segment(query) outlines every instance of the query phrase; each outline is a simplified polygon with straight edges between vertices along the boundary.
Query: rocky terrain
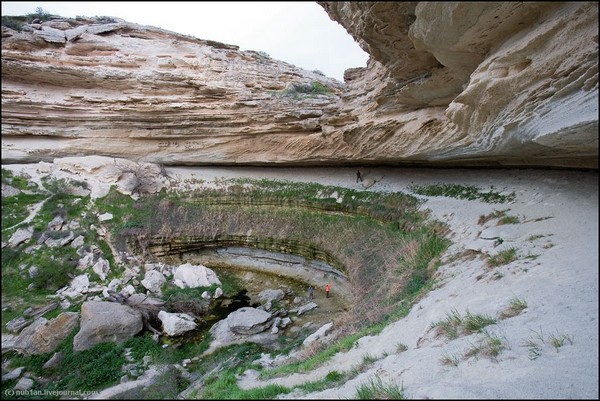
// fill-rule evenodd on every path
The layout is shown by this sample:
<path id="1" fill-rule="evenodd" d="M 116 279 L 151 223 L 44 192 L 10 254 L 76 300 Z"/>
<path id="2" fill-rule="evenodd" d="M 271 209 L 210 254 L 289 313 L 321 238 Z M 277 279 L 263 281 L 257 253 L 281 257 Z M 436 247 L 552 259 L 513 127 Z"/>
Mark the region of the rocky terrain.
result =
<path id="1" fill-rule="evenodd" d="M 55 16 L 3 18 L 2 37 L 2 354 L 3 396 L 22 398 L 39 389 L 78 390 L 77 398 L 285 398 L 298 399 L 399 398 L 598 398 L 598 3 L 587 2 L 318 2 L 331 19 L 341 24 L 371 56 L 366 67 L 346 70 L 344 83 L 273 59 L 264 53 L 106 17 L 68 19 Z M 277 199 L 251 190 L 259 182 L 271 191 L 278 187 L 271 180 L 287 180 L 299 186 Z M 334 283 L 333 299 L 324 296 L 322 287 Z M 316 289 L 314 300 L 305 292 L 308 284 Z"/>
<path id="2" fill-rule="evenodd" d="M 134 157 L 165 164 L 224 165 L 230 164 L 269 165 L 417 164 L 447 166 L 537 166 L 597 168 L 598 50 L 598 4 L 594 2 L 471 3 L 451 2 L 319 2 L 327 13 L 344 27 L 371 56 L 367 67 L 347 70 L 344 83 L 274 60 L 261 52 L 239 51 L 237 47 L 117 20 L 72 20 L 57 18 L 44 22 L 24 25 L 21 32 L 2 27 L 2 160 L 8 162 L 51 161 L 55 156 L 94 155 Z"/>

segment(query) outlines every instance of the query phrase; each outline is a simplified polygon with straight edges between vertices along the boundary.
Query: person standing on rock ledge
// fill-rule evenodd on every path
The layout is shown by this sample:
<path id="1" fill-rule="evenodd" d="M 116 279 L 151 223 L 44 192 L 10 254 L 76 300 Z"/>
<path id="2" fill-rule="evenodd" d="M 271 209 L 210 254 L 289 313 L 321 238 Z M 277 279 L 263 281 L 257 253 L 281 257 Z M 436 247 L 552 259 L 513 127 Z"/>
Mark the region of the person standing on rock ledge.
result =
<path id="1" fill-rule="evenodd" d="M 326 297 L 327 298 L 329 298 L 330 291 L 331 287 L 328 283 L 325 287 Z"/>
<path id="2" fill-rule="evenodd" d="M 356 176 L 357 176 L 356 180 L 357 184 L 359 181 L 362 182 L 363 182 L 363 180 L 360 170 L 357 170 Z"/>
<path id="3" fill-rule="evenodd" d="M 314 291 L 312 286 L 309 286 L 308 291 L 309 293 L 309 297 L 312 301 L 314 298 Z"/>

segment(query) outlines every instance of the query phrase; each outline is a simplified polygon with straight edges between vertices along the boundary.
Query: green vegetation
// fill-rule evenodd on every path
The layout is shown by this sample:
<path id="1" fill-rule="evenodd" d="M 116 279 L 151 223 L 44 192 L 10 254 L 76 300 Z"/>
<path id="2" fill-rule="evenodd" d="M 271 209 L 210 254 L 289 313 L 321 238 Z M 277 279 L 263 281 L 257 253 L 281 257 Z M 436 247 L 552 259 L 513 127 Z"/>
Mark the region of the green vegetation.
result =
<path id="1" fill-rule="evenodd" d="M 30 13 L 24 16 L 2 16 L 2 26 L 21 32 L 24 24 L 26 23 L 30 23 L 34 20 L 38 20 L 41 22 L 47 21 L 51 19 L 52 15 L 50 12 L 46 11 L 41 7 L 37 7 L 35 13 Z"/>
<path id="2" fill-rule="evenodd" d="M 424 287 L 435 270 L 437 257 L 448 247 L 449 241 L 443 237 L 448 229 L 439 223 L 428 221 L 425 215 L 418 212 L 418 199 L 402 193 L 381 194 L 310 184 L 263 180 L 232 180 L 224 182 L 217 189 L 180 194 L 163 192 L 142 197 L 133 204 L 131 198 L 113 190 L 104 198 L 97 201 L 99 213 L 110 212 L 115 216 L 107 225 L 110 229 L 117 250 L 124 251 L 131 247 L 139 254 L 149 256 L 164 249 L 163 244 L 169 244 L 169 252 L 175 255 L 188 249 L 212 245 L 236 243 L 272 251 L 293 253 L 312 259 L 321 259 L 349 275 L 356 284 L 355 294 L 364 300 L 350 311 L 352 323 L 360 327 L 381 321 L 394 310 L 397 303 L 418 292 Z"/>
<path id="3" fill-rule="evenodd" d="M 338 352 L 351 349 L 360 337 L 379 333 L 388 324 L 407 314 L 413 302 L 431 288 L 431 278 L 449 242 L 445 237 L 448 228 L 419 211 L 420 200 L 404 193 L 377 193 L 313 184 L 266 180 L 223 180 L 216 189 L 178 193 L 164 191 L 135 200 L 112 189 L 106 197 L 91 202 L 89 196 L 72 196 L 74 187 L 85 187 L 84 183 L 61 180 L 42 180 L 43 188 L 37 187 L 3 169 L 3 182 L 40 193 L 9 196 L 15 214 L 14 223 L 18 224 L 32 205 L 45 200 L 30 224 L 34 231 L 32 239 L 14 248 L 6 248 L 2 254 L 3 324 L 22 313 L 25 307 L 48 304 L 47 297 L 79 273 L 74 266 L 80 255 L 70 246 L 47 247 L 42 243 L 47 239 L 57 240 L 65 237 L 66 231 L 48 231 L 48 223 L 60 215 L 67 223 L 75 222 L 73 236 L 82 235 L 88 251 L 93 244 L 112 267 L 109 278 L 116 277 L 122 272 L 113 255 L 113 250 L 134 253 L 144 260 L 152 260 L 170 244 L 173 256 L 186 251 L 186 246 L 216 245 L 221 240 L 244 244 L 251 240 L 252 246 L 324 260 L 346 274 L 356 286 L 353 292 L 364 301 L 353 305 L 343 317 L 346 330 L 332 345 L 322 349 L 306 360 L 262 371 L 265 378 L 296 372 L 309 371 L 322 364 Z M 114 383 L 124 374 L 120 370 L 126 348 L 139 366 L 144 355 L 151 356 L 153 363 L 175 363 L 208 350 L 211 338 L 207 335 L 190 341 L 167 339 L 164 348 L 145 334 L 119 344 L 101 344 L 88 351 L 72 353 L 72 337 L 59 347 L 65 355 L 65 363 L 52 372 L 52 389 L 67 389 L 80 380 L 80 389 L 98 389 Z M 269 399 L 292 390 L 280 385 L 245 391 L 235 385 L 235 376 L 246 369 L 260 368 L 251 364 L 266 350 L 255 344 L 241 344 L 218 350 L 191 365 L 190 369 L 205 379 L 197 395 L 206 398 Z M 213 292 L 216 286 L 199 289 L 176 289 L 165 285 L 163 295 L 173 309 L 186 303 L 202 309 L 201 293 L 205 290 Z M 344 373 L 332 371 L 324 379 L 296 387 L 307 392 L 341 384 L 360 371 Z M 14 362 L 26 366 L 31 372 L 45 376 L 40 367 L 51 355 L 27 357 L 13 356 Z M 110 244 L 99 238 L 90 225 L 99 225 L 96 216 L 107 212 L 113 214 L 113 219 L 102 224 L 109 229 Z M 302 331 L 299 336 L 289 337 L 281 336 L 281 353 L 289 352 L 300 344 L 307 333 Z M 163 390 L 173 395 L 187 384 L 165 372 Z M 235 277 L 220 274 L 225 294 L 234 294 L 243 287 Z M 18 227 L 3 229 L 3 240 L 7 240 Z M 34 252 L 22 252 L 38 242 L 43 244 Z M 372 363 L 376 358 L 366 354 L 362 366 Z M 101 360 L 101 366 L 92 367 L 89 361 L 95 358 Z M 50 319 L 59 313 L 58 309 L 45 315 Z M 98 277 L 88 271 L 92 280 Z M 28 273 L 33 266 L 36 274 Z M 18 218 L 14 210 L 21 210 Z"/>
<path id="4" fill-rule="evenodd" d="M 517 249 L 512 247 L 500 251 L 496 255 L 492 255 L 488 256 L 487 264 L 491 267 L 495 267 L 507 264 L 517 259 Z"/>
<path id="5" fill-rule="evenodd" d="M 404 388 L 390 383 L 384 383 L 380 376 L 376 375 L 369 379 L 368 383 L 362 385 L 358 387 L 355 399 L 368 400 L 382 399 L 399 400 L 405 399 Z"/>
<path id="6" fill-rule="evenodd" d="M 305 83 L 292 83 L 289 88 L 278 92 L 272 93 L 276 96 L 286 97 L 290 97 L 294 99 L 298 99 L 313 98 L 319 95 L 329 96 L 333 96 L 331 89 L 321 83 L 317 81 L 314 81 L 309 84 Z"/>
<path id="7" fill-rule="evenodd" d="M 499 318 L 502 319 L 513 317 L 519 314 L 528 307 L 527 302 L 517 297 L 516 297 L 511 300 L 510 304 L 507 309 L 503 310 L 500 314 Z"/>
<path id="8" fill-rule="evenodd" d="M 494 359 L 503 351 L 509 346 L 496 335 L 485 330 L 481 332 L 484 334 L 483 338 L 480 338 L 477 344 L 474 345 L 470 348 L 464 354 L 465 358 L 476 357 L 480 355 L 489 358 Z"/>
<path id="9" fill-rule="evenodd" d="M 492 186 L 489 191 L 483 192 L 475 186 L 471 185 L 449 184 L 437 184 L 428 186 L 420 185 L 415 185 L 408 187 L 412 192 L 419 195 L 430 196 L 442 196 L 468 200 L 481 200 L 484 202 L 492 204 L 495 203 L 505 203 L 513 201 L 517 195 L 514 192 L 508 195 L 504 195 L 496 191 L 494 191 Z"/>
<path id="10" fill-rule="evenodd" d="M 450 339 L 455 339 L 462 335 L 466 335 L 483 331 L 484 327 L 496 323 L 495 319 L 487 315 L 472 314 L 468 310 L 464 318 L 455 308 L 451 312 L 447 313 L 446 319 L 436 322 L 431 325 L 432 328 L 437 328 L 439 333 L 444 335 Z"/>
<path id="11" fill-rule="evenodd" d="M 560 347 L 564 346 L 567 341 L 570 345 L 573 345 L 574 341 L 572 336 L 565 334 L 558 335 L 558 333 L 556 336 L 552 335 L 549 339 L 551 345 L 555 348 L 556 352 L 558 352 Z"/>

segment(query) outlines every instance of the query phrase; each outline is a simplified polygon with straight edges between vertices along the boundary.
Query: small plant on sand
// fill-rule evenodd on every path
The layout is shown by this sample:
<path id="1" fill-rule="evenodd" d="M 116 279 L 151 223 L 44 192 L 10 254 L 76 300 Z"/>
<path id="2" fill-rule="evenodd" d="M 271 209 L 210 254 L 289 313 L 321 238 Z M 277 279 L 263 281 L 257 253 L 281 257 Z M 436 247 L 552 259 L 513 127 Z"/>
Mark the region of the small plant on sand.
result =
<path id="1" fill-rule="evenodd" d="M 473 314 L 468 311 L 463 318 L 456 309 L 447 314 L 447 318 L 441 321 L 433 323 L 430 327 L 438 329 L 440 334 L 445 335 L 448 339 L 453 339 L 457 338 L 461 335 L 465 335 L 483 331 L 483 328 L 489 325 L 496 323 L 496 320 L 487 315 Z"/>
<path id="2" fill-rule="evenodd" d="M 495 255 L 490 255 L 487 262 L 490 267 L 496 267 L 502 265 L 508 264 L 517 259 L 517 249 L 512 247 L 503 250 L 499 252 Z"/>
<path id="3" fill-rule="evenodd" d="M 380 399 L 400 400 L 405 398 L 403 387 L 390 383 L 384 383 L 380 376 L 376 375 L 370 378 L 368 382 L 359 386 L 356 394 L 355 399 L 369 400 Z"/>
<path id="4" fill-rule="evenodd" d="M 408 350 L 408 346 L 403 343 L 397 343 L 396 346 L 396 351 L 399 353 L 403 352 L 407 350 Z"/>
<path id="5" fill-rule="evenodd" d="M 498 225 L 513 224 L 517 224 L 521 221 L 520 220 L 517 216 L 510 215 L 506 215 L 508 216 L 504 216 L 498 220 Z"/>
<path id="6" fill-rule="evenodd" d="M 459 365 L 460 360 L 455 354 L 451 353 L 444 353 L 440 359 L 440 363 L 445 366 L 453 366 L 455 367 Z"/>
<path id="7" fill-rule="evenodd" d="M 500 218 L 506 215 L 506 212 L 511 209 L 507 209 L 503 210 L 495 210 L 492 212 L 486 215 L 480 215 L 478 222 L 479 225 L 482 225 L 491 220 L 494 219 Z"/>
<path id="8" fill-rule="evenodd" d="M 558 333 L 555 337 L 555 335 L 550 336 L 549 339 L 550 344 L 555 348 L 557 352 L 558 352 L 561 347 L 565 345 L 566 341 L 567 342 L 571 345 L 573 344 L 573 337 L 569 335 L 564 334 L 558 335 Z"/>
<path id="9" fill-rule="evenodd" d="M 500 313 L 499 318 L 502 319 L 513 317 L 519 314 L 527 308 L 527 302 L 517 297 L 511 299 L 510 304 L 507 308 Z"/>
<path id="10" fill-rule="evenodd" d="M 479 339 L 478 343 L 474 345 L 470 348 L 464 353 L 465 358 L 476 357 L 479 355 L 489 358 L 493 360 L 504 350 L 508 348 L 508 345 L 504 342 L 496 335 L 487 331 L 486 329 L 482 331 L 484 337 Z"/>

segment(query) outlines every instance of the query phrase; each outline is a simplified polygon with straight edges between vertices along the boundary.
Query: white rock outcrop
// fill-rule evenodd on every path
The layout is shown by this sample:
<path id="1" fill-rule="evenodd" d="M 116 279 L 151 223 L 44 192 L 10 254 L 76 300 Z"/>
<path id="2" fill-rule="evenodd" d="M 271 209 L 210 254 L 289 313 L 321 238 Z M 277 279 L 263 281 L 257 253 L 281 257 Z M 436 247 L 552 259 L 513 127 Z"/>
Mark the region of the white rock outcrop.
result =
<path id="1" fill-rule="evenodd" d="M 189 262 L 174 269 L 173 276 L 174 284 L 181 288 L 188 288 L 207 287 L 213 284 L 222 285 L 216 274 L 213 270 L 202 265 L 193 265 Z"/>
<path id="2" fill-rule="evenodd" d="M 163 331 L 169 336 L 178 336 L 186 332 L 196 329 L 197 325 L 194 320 L 194 318 L 184 313 L 171 313 L 163 311 L 158 312 L 158 318 L 162 321 Z"/>

